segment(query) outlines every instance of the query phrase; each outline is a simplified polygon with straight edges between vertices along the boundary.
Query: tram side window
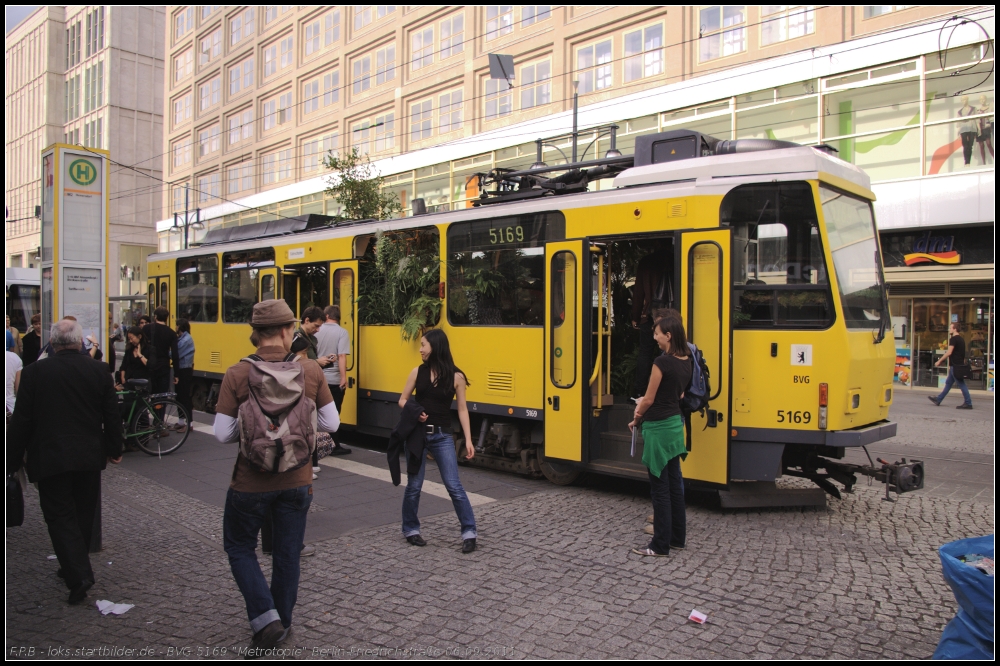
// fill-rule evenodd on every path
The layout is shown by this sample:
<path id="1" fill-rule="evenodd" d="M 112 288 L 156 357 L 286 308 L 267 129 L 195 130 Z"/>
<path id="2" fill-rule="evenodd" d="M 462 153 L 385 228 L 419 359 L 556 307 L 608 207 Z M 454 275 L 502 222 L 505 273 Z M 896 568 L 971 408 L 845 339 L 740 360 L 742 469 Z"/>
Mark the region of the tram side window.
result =
<path id="1" fill-rule="evenodd" d="M 206 256 L 178 259 L 176 268 L 177 280 L 177 318 L 184 318 L 191 322 L 216 322 L 218 318 L 218 307 L 219 303 L 218 258 L 215 254 Z"/>
<path id="2" fill-rule="evenodd" d="M 40 297 L 40 287 L 36 285 L 11 284 L 7 292 L 7 313 L 10 318 L 10 324 L 24 334 L 30 327 L 31 318 L 39 311 Z"/>
<path id="3" fill-rule="evenodd" d="M 721 209 L 721 223 L 733 229 L 733 273 L 735 296 L 733 323 L 738 328 L 786 327 L 791 328 L 826 328 L 832 323 L 834 315 L 813 192 L 806 182 L 739 186 L 725 196 Z"/>
<path id="4" fill-rule="evenodd" d="M 299 313 L 304 312 L 307 308 L 315 306 L 322 309 L 331 304 L 329 297 L 328 263 L 294 266 L 298 278 Z M 286 301 L 288 297 L 287 293 L 291 293 L 286 285 Z"/>
<path id="5" fill-rule="evenodd" d="M 247 323 L 251 321 L 253 307 L 257 300 L 258 275 L 259 269 L 275 265 L 273 248 L 223 254 L 223 321 L 229 323 Z"/>
<path id="6" fill-rule="evenodd" d="M 448 231 L 448 260 L 447 273 L 449 322 L 455 326 L 543 326 L 545 314 L 545 242 L 565 239 L 565 219 L 560 211 L 490 219 L 452 224 Z"/>
<path id="7" fill-rule="evenodd" d="M 423 327 L 436 325 L 440 315 L 439 285 L 441 278 L 439 233 L 435 227 L 381 232 L 374 235 L 361 236 L 355 239 L 355 254 L 359 260 L 358 293 L 358 323 L 365 325 L 401 325 L 406 335 L 413 335 Z"/>

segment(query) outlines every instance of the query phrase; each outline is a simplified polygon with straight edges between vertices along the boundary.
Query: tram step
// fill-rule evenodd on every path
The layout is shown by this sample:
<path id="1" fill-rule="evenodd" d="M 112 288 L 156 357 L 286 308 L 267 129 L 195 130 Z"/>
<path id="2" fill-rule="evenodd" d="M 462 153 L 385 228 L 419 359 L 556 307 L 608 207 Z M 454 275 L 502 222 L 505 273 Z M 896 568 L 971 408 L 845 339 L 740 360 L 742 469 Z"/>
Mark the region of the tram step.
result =
<path id="1" fill-rule="evenodd" d="M 771 507 L 799 507 L 804 506 L 827 507 L 827 495 L 821 488 L 778 488 L 774 482 L 762 481 L 750 481 L 748 482 L 731 482 L 727 490 L 719 491 L 720 507 L 726 509 L 733 509 Z"/>
<path id="2" fill-rule="evenodd" d="M 617 404 L 604 408 L 607 420 L 607 431 L 615 433 L 623 433 L 628 434 L 628 423 L 632 422 L 634 411 L 634 404 Z"/>
<path id="3" fill-rule="evenodd" d="M 637 439 L 634 458 L 631 454 L 631 434 L 626 428 L 625 433 L 615 432 L 605 432 L 600 434 L 600 448 L 593 462 L 600 460 L 607 462 L 613 461 L 620 464 L 641 464 L 643 451 L 643 441 L 641 435 Z"/>

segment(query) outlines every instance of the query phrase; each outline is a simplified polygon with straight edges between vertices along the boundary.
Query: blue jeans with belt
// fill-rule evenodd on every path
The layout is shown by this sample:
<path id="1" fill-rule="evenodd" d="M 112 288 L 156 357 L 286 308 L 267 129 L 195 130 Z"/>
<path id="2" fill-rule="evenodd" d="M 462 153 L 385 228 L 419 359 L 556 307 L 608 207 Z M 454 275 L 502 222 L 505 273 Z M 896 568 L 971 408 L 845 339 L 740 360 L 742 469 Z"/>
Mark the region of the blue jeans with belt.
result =
<path id="1" fill-rule="evenodd" d="M 964 399 L 964 405 L 972 406 L 971 397 L 968 388 L 964 379 L 956 379 L 954 375 L 954 367 L 949 369 L 944 388 L 941 394 L 936 398 L 936 402 L 941 403 L 950 391 L 953 385 L 958 384 Z"/>
<path id="2" fill-rule="evenodd" d="M 460 521 L 462 539 L 477 538 L 477 533 L 473 509 L 459 478 L 456 449 L 453 439 L 450 435 L 439 433 L 426 436 L 425 447 L 432 455 L 437 465 L 444 484 L 452 500 L 455 511 Z M 422 457 L 419 473 L 408 478 L 402 509 L 402 530 L 404 537 L 420 534 L 420 523 L 417 515 L 421 490 L 424 479 L 427 460 L 426 455 Z"/>

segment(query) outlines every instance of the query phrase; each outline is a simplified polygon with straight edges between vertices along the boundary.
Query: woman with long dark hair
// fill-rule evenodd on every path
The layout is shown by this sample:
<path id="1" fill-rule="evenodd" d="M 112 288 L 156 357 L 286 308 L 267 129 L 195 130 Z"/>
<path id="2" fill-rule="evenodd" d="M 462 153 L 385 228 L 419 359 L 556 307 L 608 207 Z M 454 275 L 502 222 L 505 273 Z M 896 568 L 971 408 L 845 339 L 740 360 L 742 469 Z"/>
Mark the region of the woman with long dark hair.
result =
<path id="1" fill-rule="evenodd" d="M 415 390 L 415 398 L 424 411 L 419 418 L 422 427 L 426 428 L 424 446 L 433 456 L 461 524 L 462 553 L 472 553 L 476 548 L 477 531 L 472 507 L 458 476 L 457 454 L 452 435 L 451 406 L 454 397 L 457 401 L 459 418 L 464 435 L 466 460 L 474 456 L 466 398 L 466 391 L 469 381 L 453 361 L 447 335 L 439 329 L 431 329 L 421 338 L 420 353 L 423 363 L 410 372 L 399 402 L 403 409 Z M 427 462 L 426 456 L 422 455 L 418 474 L 409 476 L 404 496 L 402 529 L 404 536 L 411 545 L 424 546 L 427 542 L 420 536 L 420 523 L 417 515 L 421 490 Z"/>
<path id="2" fill-rule="evenodd" d="M 144 379 L 149 380 L 151 376 L 150 356 L 154 353 L 150 344 L 145 338 L 141 328 L 133 325 L 127 332 L 126 337 L 127 342 L 117 377 L 119 385 L 124 385 L 128 379 Z"/>
<path id="3" fill-rule="evenodd" d="M 684 490 L 680 462 L 686 455 L 685 431 L 680 401 L 691 380 L 693 367 L 682 320 L 678 312 L 672 310 L 655 323 L 653 335 L 657 345 L 664 353 L 655 359 L 646 392 L 636 406 L 633 420 L 629 425 L 630 430 L 641 425 L 644 443 L 643 462 L 648 469 L 654 513 L 653 540 L 645 548 L 634 548 L 632 552 L 645 556 L 667 556 L 671 548 L 684 549 L 686 539 L 686 524 Z"/>

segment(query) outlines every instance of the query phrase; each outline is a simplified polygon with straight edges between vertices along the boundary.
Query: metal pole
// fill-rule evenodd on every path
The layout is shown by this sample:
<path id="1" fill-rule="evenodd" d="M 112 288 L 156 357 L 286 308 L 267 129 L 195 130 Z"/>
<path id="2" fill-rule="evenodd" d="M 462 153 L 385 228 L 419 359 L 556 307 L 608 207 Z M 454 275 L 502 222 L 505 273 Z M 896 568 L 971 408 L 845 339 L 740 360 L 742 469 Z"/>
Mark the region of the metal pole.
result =
<path id="1" fill-rule="evenodd" d="M 573 81 L 574 92 L 573 103 L 573 120 L 572 143 L 572 161 L 575 165 L 577 161 L 578 139 L 578 91 L 579 81 Z"/>
<path id="2" fill-rule="evenodd" d="M 185 202 L 184 225 L 184 242 L 183 246 L 185 250 L 188 249 L 188 238 L 189 208 L 189 189 L 187 184 L 185 184 Z"/>
<path id="3" fill-rule="evenodd" d="M 542 151 L 543 153 L 542 140 L 537 138 L 536 143 L 536 164 L 541 164 L 543 160 L 542 159 Z"/>

